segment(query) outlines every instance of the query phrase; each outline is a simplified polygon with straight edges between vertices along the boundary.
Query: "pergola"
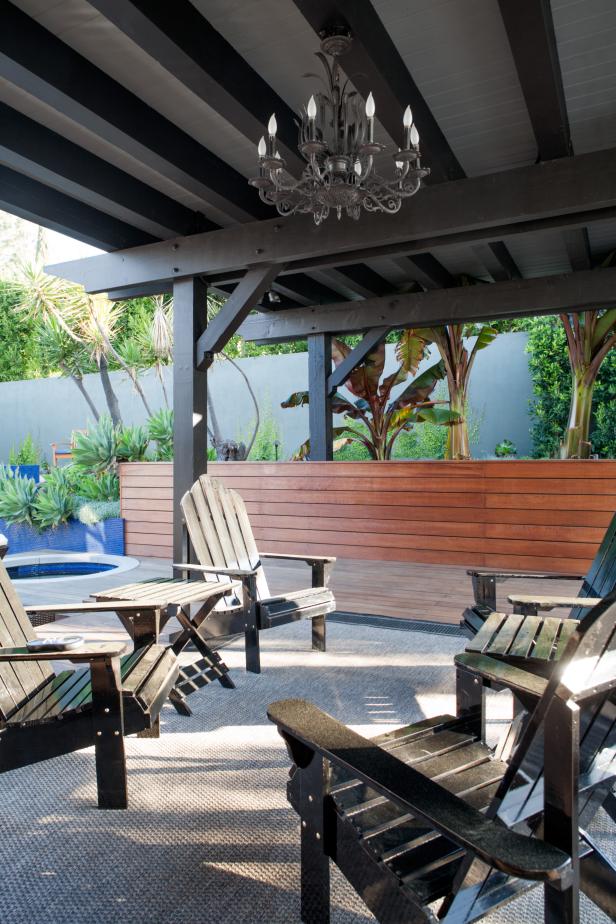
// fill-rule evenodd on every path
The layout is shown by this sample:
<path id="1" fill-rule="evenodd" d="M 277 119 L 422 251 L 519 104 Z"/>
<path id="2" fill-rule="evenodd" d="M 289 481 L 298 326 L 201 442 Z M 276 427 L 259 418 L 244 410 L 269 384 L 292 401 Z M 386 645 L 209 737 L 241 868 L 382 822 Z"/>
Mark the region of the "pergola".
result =
<path id="1" fill-rule="evenodd" d="M 332 458 L 331 394 L 374 345 L 394 328 L 587 309 L 608 303 L 616 289 L 616 269 L 592 269 L 616 244 L 616 94 L 614 90 L 615 6 L 595 0 L 482 0 L 427 2 L 420 0 L 156 0 L 17 0 L 0 0 L 0 205 L 7 210 L 103 248 L 108 254 L 48 268 L 54 273 L 116 298 L 173 291 L 175 310 L 174 406 L 175 418 L 175 555 L 182 554 L 178 500 L 206 466 L 207 368 L 234 333 L 262 342 L 308 338 L 311 459 Z M 330 219 L 317 228 L 309 217 L 277 218 L 246 182 L 256 171 L 256 143 L 272 111 L 277 113 L 280 149 L 292 172 L 300 172 L 293 114 L 310 92 L 302 74 L 311 68 L 321 32 L 333 26 L 349 28 L 355 43 L 342 65 L 363 97 L 372 89 L 377 105 L 378 135 L 393 151 L 401 142 L 403 109 L 410 103 L 421 133 L 424 162 L 432 169 L 427 186 L 395 215 L 365 214 L 358 221 Z M 365 334 L 344 364 L 331 372 L 331 335 L 354 332 Z M 206 327 L 207 289 L 230 296 L 215 320 Z M 482 278 L 486 286 L 460 288 L 454 283 L 461 272 Z"/>

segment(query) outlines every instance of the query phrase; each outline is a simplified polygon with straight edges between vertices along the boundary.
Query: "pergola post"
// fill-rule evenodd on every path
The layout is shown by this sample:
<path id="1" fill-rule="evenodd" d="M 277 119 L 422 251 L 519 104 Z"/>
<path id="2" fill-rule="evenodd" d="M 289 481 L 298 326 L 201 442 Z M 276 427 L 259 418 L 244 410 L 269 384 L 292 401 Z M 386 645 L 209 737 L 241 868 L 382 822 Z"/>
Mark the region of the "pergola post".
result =
<path id="1" fill-rule="evenodd" d="M 309 392 L 309 416 L 310 460 L 315 461 L 326 461 L 333 459 L 332 408 L 328 385 L 332 362 L 331 334 L 318 333 L 308 336 Z"/>
<path id="2" fill-rule="evenodd" d="M 197 369 L 196 354 L 197 341 L 207 327 L 207 288 L 199 278 L 193 277 L 175 281 L 173 286 L 174 308 L 174 350 L 173 383 L 174 434 L 173 503 L 173 553 L 175 562 L 188 561 L 189 549 L 185 547 L 180 504 L 181 498 L 207 467 L 207 372 Z"/>

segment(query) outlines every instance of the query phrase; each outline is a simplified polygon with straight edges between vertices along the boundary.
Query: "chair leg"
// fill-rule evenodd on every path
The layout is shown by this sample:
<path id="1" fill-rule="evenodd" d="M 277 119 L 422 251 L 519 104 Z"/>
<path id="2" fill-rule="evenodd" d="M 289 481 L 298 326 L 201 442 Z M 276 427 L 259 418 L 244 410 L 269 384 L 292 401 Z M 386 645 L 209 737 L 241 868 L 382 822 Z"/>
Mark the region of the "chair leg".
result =
<path id="1" fill-rule="evenodd" d="M 138 738 L 160 738 L 160 718 L 158 715 L 152 724 L 149 728 L 143 729 L 136 734 Z"/>
<path id="2" fill-rule="evenodd" d="M 301 920 L 306 924 L 330 924 L 330 870 L 329 857 L 326 851 L 324 817 L 324 803 L 328 789 L 329 767 L 319 755 L 314 755 L 308 767 L 300 771 L 301 859 Z"/>
<path id="3" fill-rule="evenodd" d="M 544 889 L 544 924 L 579 924 L 579 891 L 574 885 L 560 892 L 552 886 L 545 884 Z"/>
<path id="4" fill-rule="evenodd" d="M 313 650 L 326 651 L 326 615 L 312 619 L 312 646 Z"/>
<path id="5" fill-rule="evenodd" d="M 258 674 L 261 672 L 260 657 L 259 630 L 255 627 L 245 630 L 245 645 L 246 671 Z"/>
<path id="6" fill-rule="evenodd" d="M 169 701 L 172 703 L 178 714 L 188 717 L 192 716 L 192 711 L 188 705 L 185 696 L 176 689 L 174 687 L 169 694 Z"/>
<path id="7" fill-rule="evenodd" d="M 120 809 L 127 809 L 127 781 L 124 736 L 123 709 L 119 658 L 92 661 L 91 666 L 92 690 L 92 705 L 96 768 L 99 808 Z"/>

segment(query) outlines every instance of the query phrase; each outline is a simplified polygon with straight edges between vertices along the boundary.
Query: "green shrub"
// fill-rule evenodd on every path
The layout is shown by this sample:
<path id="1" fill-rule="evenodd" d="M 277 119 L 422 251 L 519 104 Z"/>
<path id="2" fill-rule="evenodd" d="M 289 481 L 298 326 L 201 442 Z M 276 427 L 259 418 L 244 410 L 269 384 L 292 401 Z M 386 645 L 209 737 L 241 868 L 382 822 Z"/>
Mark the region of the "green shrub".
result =
<path id="1" fill-rule="evenodd" d="M 169 461 L 173 459 L 173 410 L 166 408 L 161 408 L 158 412 L 150 417 L 147 425 L 148 429 L 149 439 L 157 444 L 155 457 L 157 461 Z"/>
<path id="2" fill-rule="evenodd" d="M 42 454 L 40 449 L 35 443 L 30 434 L 28 434 L 16 450 L 13 446 L 9 453 L 9 465 L 35 465 L 40 464 Z"/>
<path id="3" fill-rule="evenodd" d="M 45 482 L 38 492 L 32 510 L 32 520 L 41 529 L 57 527 L 68 520 L 73 515 L 73 500 L 66 486 L 55 485 Z"/>
<path id="4" fill-rule="evenodd" d="M 118 462 L 133 462 L 145 460 L 150 438 L 148 430 L 145 426 L 130 426 L 120 430 L 118 435 L 116 449 L 116 457 Z"/>
<path id="5" fill-rule="evenodd" d="M 82 524 L 91 525 L 108 519 L 115 518 L 120 516 L 120 505 L 119 500 L 112 500 L 108 501 L 87 501 L 76 508 L 75 516 Z"/>
<path id="6" fill-rule="evenodd" d="M 16 476 L 12 478 L 4 478 L 0 495 L 0 517 L 10 524 L 26 523 L 33 524 L 33 510 L 37 495 L 38 486 L 33 479 Z"/>
<path id="7" fill-rule="evenodd" d="M 102 473 L 110 470 L 115 471 L 117 464 L 117 453 L 118 433 L 110 417 L 106 415 L 101 417 L 95 426 L 91 428 L 88 433 L 76 433 L 75 445 L 73 452 L 73 465 L 83 471 L 91 473 Z"/>

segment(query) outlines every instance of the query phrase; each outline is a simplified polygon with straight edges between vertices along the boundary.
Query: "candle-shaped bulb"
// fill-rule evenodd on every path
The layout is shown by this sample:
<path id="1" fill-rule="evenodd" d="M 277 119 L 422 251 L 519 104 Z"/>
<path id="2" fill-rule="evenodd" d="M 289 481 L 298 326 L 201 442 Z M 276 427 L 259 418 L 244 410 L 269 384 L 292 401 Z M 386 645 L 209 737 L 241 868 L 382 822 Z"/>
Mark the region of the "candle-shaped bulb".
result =
<path id="1" fill-rule="evenodd" d="M 308 102 L 307 109 L 307 114 L 310 119 L 315 119 L 317 112 L 317 108 L 315 99 L 313 94 Z"/>
<path id="2" fill-rule="evenodd" d="M 403 126 L 408 129 L 412 124 L 412 114 L 411 107 L 407 105 L 403 118 Z"/>
<path id="3" fill-rule="evenodd" d="M 266 146 L 265 138 L 262 136 L 258 144 L 258 153 L 259 157 L 265 157 L 267 149 Z"/>
<path id="4" fill-rule="evenodd" d="M 401 171 L 402 170 L 404 166 L 404 162 L 399 160 L 396 160 L 395 163 L 396 168 Z"/>
<path id="5" fill-rule="evenodd" d="M 414 148 L 417 148 L 419 144 L 419 134 L 417 129 L 414 124 L 411 129 L 410 138 L 412 144 Z"/>
<path id="6" fill-rule="evenodd" d="M 365 108 L 366 116 L 370 119 L 374 118 L 375 112 L 375 105 L 374 98 L 372 92 L 370 92 L 366 101 Z"/>
<path id="7" fill-rule="evenodd" d="M 354 170 L 357 176 L 361 176 L 362 170 L 361 163 L 357 160 L 354 165 Z"/>
<path id="8" fill-rule="evenodd" d="M 272 114 L 268 123 L 268 134 L 272 137 L 276 135 L 277 131 L 277 123 L 276 119 L 275 114 Z"/>

